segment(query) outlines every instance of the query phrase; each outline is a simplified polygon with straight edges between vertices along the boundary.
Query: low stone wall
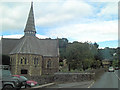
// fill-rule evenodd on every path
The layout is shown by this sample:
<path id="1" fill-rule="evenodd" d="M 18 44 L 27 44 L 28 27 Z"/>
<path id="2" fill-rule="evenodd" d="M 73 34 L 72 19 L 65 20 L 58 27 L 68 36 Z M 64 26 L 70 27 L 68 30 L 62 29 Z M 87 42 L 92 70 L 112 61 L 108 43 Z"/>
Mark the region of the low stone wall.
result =
<path id="1" fill-rule="evenodd" d="M 28 77 L 29 80 L 33 80 L 38 82 L 38 84 L 43 84 L 50 83 L 54 81 L 54 76 L 52 75 L 48 75 L 44 76 L 34 76 Z"/>
<path id="2" fill-rule="evenodd" d="M 93 80 L 94 79 L 95 73 L 55 73 L 54 78 L 54 82 L 75 82 L 86 81 Z"/>
<path id="3" fill-rule="evenodd" d="M 48 75 L 44 76 L 36 76 L 32 77 L 34 76 L 28 77 L 29 80 L 33 80 L 38 82 L 40 84 L 44 84 L 54 82 L 77 82 L 84 81 L 93 80 L 94 79 L 94 75 L 96 74 L 93 73 L 55 73 L 54 75 L 48 76 L 50 75 L 46 76 Z"/>
<path id="4" fill-rule="evenodd" d="M 99 78 L 105 71 L 104 67 L 103 69 L 101 69 L 91 70 L 90 72 L 82 73 L 56 73 L 53 75 L 48 75 L 40 76 L 36 76 L 26 77 L 30 80 L 34 80 L 38 82 L 40 84 L 44 84 L 54 82 L 78 82 L 83 81 L 96 80 L 96 78 Z"/>

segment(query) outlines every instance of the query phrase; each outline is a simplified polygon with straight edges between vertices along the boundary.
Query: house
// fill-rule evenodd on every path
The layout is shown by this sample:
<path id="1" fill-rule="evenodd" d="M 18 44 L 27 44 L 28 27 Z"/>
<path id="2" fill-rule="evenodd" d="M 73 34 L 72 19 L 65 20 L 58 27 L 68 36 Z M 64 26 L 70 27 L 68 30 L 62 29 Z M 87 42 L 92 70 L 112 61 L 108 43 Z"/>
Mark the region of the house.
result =
<path id="1" fill-rule="evenodd" d="M 112 65 L 112 61 L 105 59 L 101 61 L 103 62 L 102 63 L 103 67 L 110 67 L 108 66 Z"/>
<path id="2" fill-rule="evenodd" d="M 114 55 L 117 53 L 117 49 L 113 48 L 106 47 L 103 49 L 99 49 L 99 52 L 102 58 L 102 63 L 104 67 L 108 67 L 112 65 L 113 60 L 116 60 L 118 58 Z"/>
<path id="3" fill-rule="evenodd" d="M 30 76 L 38 76 L 46 74 L 52 74 L 59 71 L 59 50 L 58 39 L 40 39 L 36 37 L 36 32 L 37 32 L 35 28 L 34 17 L 33 7 L 33 3 L 31 3 L 31 6 L 29 14 L 26 25 L 24 31 L 24 36 L 22 38 L 18 39 L 3 38 L 1 39 L 2 43 L 2 54 L 11 56 L 10 57 L 10 61 L 11 69 L 12 74 L 16 74 Z"/>

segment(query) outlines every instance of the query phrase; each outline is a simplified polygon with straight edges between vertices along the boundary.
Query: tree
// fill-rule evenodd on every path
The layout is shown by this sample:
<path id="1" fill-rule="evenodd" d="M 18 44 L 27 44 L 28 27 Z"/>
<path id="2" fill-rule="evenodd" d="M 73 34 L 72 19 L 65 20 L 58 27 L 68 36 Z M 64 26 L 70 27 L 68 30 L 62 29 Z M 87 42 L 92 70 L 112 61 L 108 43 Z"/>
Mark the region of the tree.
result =
<path id="1" fill-rule="evenodd" d="M 79 42 L 76 42 L 69 44 L 66 49 L 66 53 L 67 63 L 70 65 L 68 65 L 70 70 L 70 68 L 75 69 L 81 69 L 81 68 L 85 70 L 85 69 L 89 68 L 92 64 L 94 59 L 94 53 L 93 55 L 92 51 L 90 47 L 90 44 L 86 42 L 84 43 Z"/>
<path id="2" fill-rule="evenodd" d="M 94 45 L 97 49 L 99 46 L 95 41 Z"/>
<path id="3" fill-rule="evenodd" d="M 83 70 L 85 70 L 91 67 L 93 63 L 93 59 L 85 59 L 86 60 L 83 60 L 82 64 L 83 66 Z"/>
<path id="4" fill-rule="evenodd" d="M 113 60 L 112 65 L 114 67 L 118 67 L 118 62 L 120 61 L 116 60 Z"/>
<path id="5" fill-rule="evenodd" d="M 67 45 L 68 45 L 68 40 L 65 38 L 61 38 L 63 39 L 59 39 L 59 49 L 60 57 L 60 61 L 61 61 L 66 58 L 65 54 Z"/>

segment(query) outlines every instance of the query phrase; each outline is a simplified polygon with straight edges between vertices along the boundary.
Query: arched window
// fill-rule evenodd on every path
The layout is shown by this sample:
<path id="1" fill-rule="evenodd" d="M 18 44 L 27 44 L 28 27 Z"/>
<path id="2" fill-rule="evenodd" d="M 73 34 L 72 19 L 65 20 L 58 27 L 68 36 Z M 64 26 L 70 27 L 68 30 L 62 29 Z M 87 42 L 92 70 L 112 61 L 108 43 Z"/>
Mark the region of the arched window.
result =
<path id="1" fill-rule="evenodd" d="M 34 64 L 36 64 L 36 56 L 34 59 Z"/>
<path id="2" fill-rule="evenodd" d="M 34 64 L 37 65 L 38 63 L 38 58 L 35 57 L 34 60 Z"/>
<path id="3" fill-rule="evenodd" d="M 22 64 L 27 64 L 27 58 L 25 57 L 21 57 L 20 62 L 20 64 L 24 65 Z"/>
<path id="4" fill-rule="evenodd" d="M 36 61 L 38 65 L 38 57 L 36 60 Z"/>
<path id="5" fill-rule="evenodd" d="M 26 65 L 27 63 L 27 59 L 25 57 L 24 62 Z"/>
<path id="6" fill-rule="evenodd" d="M 47 68 L 50 68 L 51 66 L 51 60 L 49 58 L 49 61 L 47 63 Z"/>
<path id="7" fill-rule="evenodd" d="M 25 58 L 21 58 L 21 64 L 23 64 L 23 59 Z"/>

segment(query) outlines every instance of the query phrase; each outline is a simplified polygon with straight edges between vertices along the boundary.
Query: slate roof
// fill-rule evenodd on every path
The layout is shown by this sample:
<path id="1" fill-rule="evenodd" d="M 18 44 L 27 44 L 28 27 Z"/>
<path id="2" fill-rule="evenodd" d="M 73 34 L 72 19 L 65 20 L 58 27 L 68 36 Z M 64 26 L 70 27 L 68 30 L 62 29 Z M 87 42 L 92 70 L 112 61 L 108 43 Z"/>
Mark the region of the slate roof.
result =
<path id="1" fill-rule="evenodd" d="M 9 53 L 12 54 L 18 53 L 25 54 L 38 54 L 44 56 L 58 56 L 58 47 L 57 40 L 55 39 L 38 39 L 37 37 L 33 36 L 24 36 L 20 41 L 20 43 Z"/>
<path id="2" fill-rule="evenodd" d="M 34 18 L 33 7 L 33 3 L 32 1 L 30 10 L 29 15 L 27 21 L 26 28 L 25 26 L 24 32 L 31 31 L 32 31 L 36 32 L 35 27 Z"/>
<path id="3" fill-rule="evenodd" d="M 6 54 L 7 55 L 11 52 L 14 47 L 16 47 L 20 40 L 21 39 L 13 39 L 7 38 L 3 38 L 1 39 L 2 43 L 2 54 Z"/>

